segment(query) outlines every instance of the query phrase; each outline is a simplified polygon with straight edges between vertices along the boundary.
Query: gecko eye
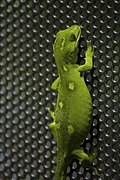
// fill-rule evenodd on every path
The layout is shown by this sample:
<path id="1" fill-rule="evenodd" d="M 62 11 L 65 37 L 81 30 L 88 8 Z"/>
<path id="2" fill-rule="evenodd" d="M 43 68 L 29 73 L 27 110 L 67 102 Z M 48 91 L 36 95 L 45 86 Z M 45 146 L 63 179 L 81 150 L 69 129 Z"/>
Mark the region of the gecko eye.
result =
<path id="1" fill-rule="evenodd" d="M 70 39 L 72 41 L 76 41 L 76 37 L 75 34 L 72 33 Z"/>

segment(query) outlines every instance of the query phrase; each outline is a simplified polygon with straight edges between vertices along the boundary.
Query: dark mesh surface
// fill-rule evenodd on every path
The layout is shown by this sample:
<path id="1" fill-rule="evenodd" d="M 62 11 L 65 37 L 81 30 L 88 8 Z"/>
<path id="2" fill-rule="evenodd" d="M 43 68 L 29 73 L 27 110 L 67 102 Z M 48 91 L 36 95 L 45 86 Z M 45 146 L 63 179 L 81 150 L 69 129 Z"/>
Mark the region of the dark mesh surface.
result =
<path id="1" fill-rule="evenodd" d="M 98 156 L 93 164 L 98 170 L 101 176 L 99 179 L 88 169 L 81 168 L 79 161 L 74 161 L 68 169 L 68 175 L 67 180 L 72 179 L 82 180 L 87 179 L 93 180 L 97 179 L 120 180 L 120 0 L 114 0 L 111 1 L 99 0 L 94 1 L 90 0 L 71 0 L 67 1 L 59 0 L 49 0 L 43 1 L 31 0 L 27 1 L 23 0 L 1 0 L 0 3 L 0 88 L 0 174 L 0 180 L 26 180 L 37 179 L 43 180 L 45 179 L 52 180 L 55 173 L 56 144 L 49 128 L 48 124 L 52 121 L 47 111 L 48 107 L 52 108 L 56 100 L 56 95 L 51 89 L 51 85 L 53 81 L 57 76 L 57 70 L 52 52 L 52 46 L 56 32 L 74 24 L 81 24 L 82 32 L 81 48 L 85 49 L 87 39 L 91 40 L 95 46 L 94 65 L 93 71 L 86 74 L 86 81 L 92 96 L 94 109 L 93 116 L 93 126 L 90 133 L 82 147 L 87 151 L 98 148 L 99 152 Z M 85 55 L 82 50 L 81 58 Z"/>

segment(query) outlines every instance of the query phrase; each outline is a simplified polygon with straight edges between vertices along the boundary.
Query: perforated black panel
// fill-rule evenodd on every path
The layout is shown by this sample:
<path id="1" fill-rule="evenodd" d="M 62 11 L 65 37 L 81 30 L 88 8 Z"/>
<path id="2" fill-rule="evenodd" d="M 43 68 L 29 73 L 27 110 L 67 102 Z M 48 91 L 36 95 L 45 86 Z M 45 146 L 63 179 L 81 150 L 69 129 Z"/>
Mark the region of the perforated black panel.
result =
<path id="1" fill-rule="evenodd" d="M 56 101 L 56 94 L 51 89 L 51 85 L 57 76 L 57 70 L 52 51 L 52 46 L 55 36 L 58 31 L 74 24 L 80 25 L 82 29 L 82 39 L 80 45 L 85 51 L 86 41 L 91 40 L 95 46 L 94 65 L 93 71 L 86 74 L 85 79 L 92 96 L 94 109 L 93 116 L 93 125 L 91 131 L 82 147 L 87 153 L 93 149 L 99 149 L 98 158 L 94 161 L 93 166 L 97 168 L 100 174 L 100 179 L 94 173 L 88 169 L 82 168 L 79 161 L 74 161 L 68 169 L 68 173 L 67 180 L 72 179 L 78 179 L 82 180 L 87 179 L 94 180 L 99 179 L 103 180 L 109 179 L 116 180 L 120 179 L 120 0 L 114 0 L 109 1 L 101 0 L 94 1 L 90 0 L 57 0 L 49 0 L 43 1 L 31 0 L 27 1 L 23 0 L 1 0 L 0 3 L 0 89 L 0 174 L 0 180 L 27 180 L 38 179 L 42 180 L 46 179 L 51 180 L 54 178 L 56 162 L 56 145 L 48 125 L 52 121 L 47 110 L 49 106 L 52 109 Z M 84 51 L 81 51 L 80 59 L 84 57 Z"/>

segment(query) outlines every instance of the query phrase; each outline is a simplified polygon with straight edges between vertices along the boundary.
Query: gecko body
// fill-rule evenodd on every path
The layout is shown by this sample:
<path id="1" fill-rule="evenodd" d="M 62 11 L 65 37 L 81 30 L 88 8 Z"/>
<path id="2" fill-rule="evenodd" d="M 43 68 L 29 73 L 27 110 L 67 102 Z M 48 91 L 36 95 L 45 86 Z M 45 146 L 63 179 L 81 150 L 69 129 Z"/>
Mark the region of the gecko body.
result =
<path id="1" fill-rule="evenodd" d="M 96 155 L 88 156 L 84 151 L 79 148 L 80 144 L 84 141 L 91 127 L 92 121 L 92 116 L 93 112 L 91 95 L 90 94 L 84 80 L 84 72 L 92 69 L 93 64 L 92 61 L 94 52 L 90 42 L 88 43 L 87 48 L 85 55 L 85 64 L 80 66 L 76 64 L 78 51 L 78 44 L 81 33 L 81 29 L 79 25 L 74 25 L 64 30 L 62 30 L 57 33 L 53 48 L 54 55 L 58 70 L 59 77 L 54 81 L 52 85 L 52 89 L 58 91 L 57 101 L 54 112 L 49 111 L 53 121 L 50 125 L 50 127 L 55 138 L 57 143 L 57 163 L 55 180 L 65 180 L 67 168 L 71 161 L 76 158 L 80 160 L 82 165 L 90 167 L 92 162 L 95 158 Z"/>

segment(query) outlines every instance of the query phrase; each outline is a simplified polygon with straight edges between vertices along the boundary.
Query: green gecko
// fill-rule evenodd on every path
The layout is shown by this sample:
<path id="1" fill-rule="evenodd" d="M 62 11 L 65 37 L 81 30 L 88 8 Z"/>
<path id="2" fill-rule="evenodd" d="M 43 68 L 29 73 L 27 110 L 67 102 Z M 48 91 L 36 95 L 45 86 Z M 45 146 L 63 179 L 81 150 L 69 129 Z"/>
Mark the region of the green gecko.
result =
<path id="1" fill-rule="evenodd" d="M 92 168 L 91 164 L 96 157 L 96 153 L 90 156 L 87 155 L 84 151 L 80 149 L 80 145 L 85 139 L 91 127 L 93 110 L 92 105 L 92 100 L 89 92 L 84 80 L 84 72 L 92 70 L 93 64 L 93 57 L 94 51 L 90 41 L 87 45 L 87 49 L 85 53 L 85 64 L 80 66 L 76 64 L 78 51 L 79 51 L 78 44 L 81 33 L 81 29 L 79 25 L 74 25 L 64 30 L 61 30 L 57 33 L 55 43 L 54 41 L 53 49 L 54 55 L 58 70 L 59 77 L 54 81 L 52 85 L 52 89 L 57 91 L 58 95 L 54 113 L 49 110 L 49 112 L 53 120 L 53 121 L 50 125 L 50 127 L 57 143 L 57 162 L 55 180 L 66 180 L 67 167 L 71 163 L 73 159 L 79 159 L 84 167 L 88 167 L 92 169 L 97 173 L 97 171 L 93 168 Z"/>

